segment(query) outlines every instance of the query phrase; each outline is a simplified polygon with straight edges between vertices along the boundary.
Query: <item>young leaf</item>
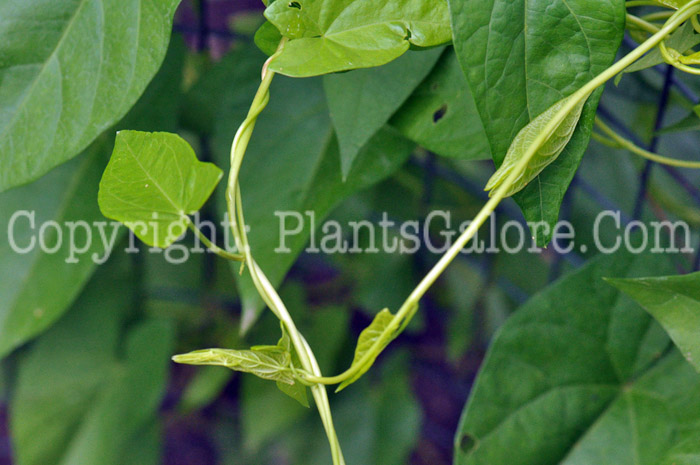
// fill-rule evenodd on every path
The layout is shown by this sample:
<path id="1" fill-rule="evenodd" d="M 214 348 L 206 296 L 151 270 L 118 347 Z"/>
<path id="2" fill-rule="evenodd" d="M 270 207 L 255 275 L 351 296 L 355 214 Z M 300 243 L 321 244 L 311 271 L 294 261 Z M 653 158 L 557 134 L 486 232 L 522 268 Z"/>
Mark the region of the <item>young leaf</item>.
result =
<path id="1" fill-rule="evenodd" d="M 558 123 L 553 131 L 547 135 L 543 143 L 537 150 L 527 165 L 526 169 L 520 174 L 506 192 L 506 196 L 510 196 L 524 188 L 550 164 L 556 160 L 570 140 L 579 120 L 586 99 L 581 99 L 571 111 Z M 492 196 L 494 192 L 513 171 L 531 147 L 534 142 L 543 132 L 556 115 L 570 99 L 566 98 L 558 102 L 536 118 L 521 130 L 513 141 L 501 165 L 488 181 L 485 188 Z"/>
<path id="2" fill-rule="evenodd" d="M 389 124 L 397 129 L 406 137 L 430 151 L 442 156 L 464 159 L 490 159 L 490 147 L 469 86 L 463 74 L 453 48 L 448 46 L 430 74 L 417 88 L 391 119 Z"/>
<path id="3" fill-rule="evenodd" d="M 378 356 L 388 345 L 392 341 L 403 331 L 410 321 L 417 310 L 416 305 L 400 323 L 397 328 L 393 330 L 390 329 L 390 325 L 395 315 L 385 308 L 377 314 L 370 325 L 362 331 L 359 337 L 351 367 L 357 366 L 365 355 L 369 353 L 375 343 L 379 343 L 378 347 L 371 353 L 371 357 L 364 363 L 359 371 L 355 375 L 341 383 L 336 390 L 337 393 L 356 381 L 365 373 L 369 370 Z"/>
<path id="4" fill-rule="evenodd" d="M 604 276 L 637 276 L 650 272 L 667 273 L 673 269 L 669 260 L 657 254 L 636 255 L 621 253 L 592 260 L 581 269 L 563 278 L 530 300 L 503 325 L 493 340 L 473 388 L 455 439 L 455 465 L 598 464 L 691 464 L 700 458 L 698 415 L 700 411 L 700 377 L 676 350 L 669 350 L 669 338 L 647 313 L 602 280 Z"/>
<path id="5" fill-rule="evenodd" d="M 288 1 L 273 2 L 265 11 L 265 16 L 286 37 L 290 39 L 279 55 L 275 56 L 270 63 L 270 69 L 279 73 L 297 77 L 312 76 L 353 69 L 379 66 L 396 59 L 408 50 L 410 46 L 429 47 L 449 42 L 451 35 L 448 7 L 446 0 L 390 0 L 379 3 L 372 0 L 308 0 Z"/>
<path id="6" fill-rule="evenodd" d="M 0 83 L 0 191 L 31 181 L 78 154 L 103 131 L 120 119 L 134 104 L 158 69 L 165 55 L 172 27 L 172 19 L 179 0 L 85 1 L 59 0 L 0 1 Z"/>
<path id="7" fill-rule="evenodd" d="M 270 56 L 276 51 L 282 38 L 282 36 L 277 28 L 273 24 L 268 21 L 265 21 L 256 32 L 254 36 L 254 41 L 258 48 L 267 55 Z"/>
<path id="8" fill-rule="evenodd" d="M 310 407 L 308 399 L 307 391 L 307 387 L 300 382 L 296 381 L 291 385 L 285 382 L 277 381 L 276 384 L 279 390 L 283 393 L 287 395 L 298 402 L 303 406 L 308 408 Z"/>
<path id="9" fill-rule="evenodd" d="M 196 365 L 210 365 L 223 366 L 236 371 L 251 373 L 261 378 L 276 381 L 290 385 L 295 383 L 294 373 L 291 364 L 291 354 L 275 346 L 259 347 L 248 350 L 216 349 L 204 349 L 175 356 L 171 359 L 177 363 Z"/>
<path id="10" fill-rule="evenodd" d="M 361 148 L 387 123 L 389 119 L 433 68 L 442 51 L 441 48 L 427 51 L 410 51 L 394 61 L 380 67 L 356 70 L 347 73 L 327 75 L 322 78 L 331 118 L 337 135 L 340 150 L 342 177 L 346 179 Z"/>
<path id="11" fill-rule="evenodd" d="M 278 389 L 287 395 L 296 400 L 303 406 L 308 408 L 309 406 L 307 391 L 307 387 L 296 380 L 292 385 L 278 381 L 277 384 Z M 280 322 L 282 336 L 278 342 L 277 347 L 282 350 L 290 353 L 291 357 L 290 361 L 293 368 L 302 368 L 297 351 L 290 338 L 284 324 Z"/>
<path id="12" fill-rule="evenodd" d="M 473 94 L 491 149 L 491 154 L 497 166 L 502 163 L 513 139 L 524 126 L 557 102 L 570 95 L 612 64 L 623 36 L 626 10 L 624 1 L 572 0 L 533 1 L 521 0 L 450 0 L 455 49 Z M 600 88 L 588 99 L 581 114 L 580 122 L 566 147 L 555 161 L 524 189 L 514 197 L 529 222 L 544 222 L 553 226 L 558 218 L 560 205 L 588 144 L 597 104 L 601 93 Z M 536 239 L 539 245 L 544 246 L 552 236 L 543 228 L 538 226 Z"/>
<path id="13" fill-rule="evenodd" d="M 223 174 L 215 165 L 198 161 L 190 145 L 176 134 L 121 131 L 117 136 L 114 151 L 100 183 L 98 202 L 102 213 L 107 217 L 120 221 L 132 230 L 141 240 L 150 245 L 165 248 L 177 240 L 185 231 L 189 215 L 198 211 L 209 197 Z"/>
<path id="14" fill-rule="evenodd" d="M 661 324 L 687 360 L 694 366 L 696 370 L 700 371 L 700 272 L 686 275 L 652 278 L 620 279 L 608 279 L 607 281 L 639 303 Z"/>

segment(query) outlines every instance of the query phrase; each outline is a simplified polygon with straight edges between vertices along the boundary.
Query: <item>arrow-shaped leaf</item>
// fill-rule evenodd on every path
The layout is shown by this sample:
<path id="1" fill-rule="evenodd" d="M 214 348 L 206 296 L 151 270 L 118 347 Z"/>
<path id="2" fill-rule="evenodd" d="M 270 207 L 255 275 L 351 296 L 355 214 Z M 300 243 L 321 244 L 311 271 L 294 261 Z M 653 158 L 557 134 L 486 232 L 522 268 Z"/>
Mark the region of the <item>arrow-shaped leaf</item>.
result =
<path id="1" fill-rule="evenodd" d="M 211 163 L 199 162 L 191 146 L 176 134 L 158 132 L 120 131 L 117 136 L 114 151 L 100 183 L 98 201 L 101 211 L 106 217 L 118 220 L 134 231 L 139 238 L 149 245 L 166 248 L 184 233 L 188 220 L 187 215 L 197 212 L 209 197 L 222 176 L 221 170 Z"/>

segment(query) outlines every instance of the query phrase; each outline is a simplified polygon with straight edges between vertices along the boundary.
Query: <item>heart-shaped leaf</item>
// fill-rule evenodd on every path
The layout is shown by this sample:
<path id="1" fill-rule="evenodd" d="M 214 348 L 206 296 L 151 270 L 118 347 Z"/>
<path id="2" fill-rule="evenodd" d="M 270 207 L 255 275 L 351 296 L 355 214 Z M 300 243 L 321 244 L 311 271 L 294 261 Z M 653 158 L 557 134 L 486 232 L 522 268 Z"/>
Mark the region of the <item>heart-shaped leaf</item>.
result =
<path id="1" fill-rule="evenodd" d="M 632 277 L 648 274 L 650 269 L 662 274 L 674 269 L 666 257 L 651 254 L 633 255 L 626 252 L 594 259 L 579 270 L 565 277 L 530 300 L 503 325 L 494 339 L 483 363 L 462 418 L 456 439 L 455 465 L 621 465 L 648 464 L 663 465 L 696 463 L 700 457 L 700 422 L 700 377 L 672 345 L 661 327 L 642 309 L 603 281 L 603 276 Z"/>
<path id="2" fill-rule="evenodd" d="M 664 328 L 689 362 L 700 372 L 700 272 L 686 275 L 651 278 L 623 279 L 608 279 L 610 283 L 634 299 L 652 315 Z"/>
<path id="3" fill-rule="evenodd" d="M 433 68 L 441 53 L 440 48 L 428 51 L 408 52 L 396 60 L 380 67 L 356 70 L 346 73 L 324 76 L 323 82 L 331 118 L 337 135 L 340 152 L 342 176 L 346 179 L 359 152 L 367 143 L 388 121 L 395 112 Z"/>
<path id="4" fill-rule="evenodd" d="M 189 220 L 187 216 L 199 210 L 210 196 L 223 174 L 215 165 L 198 161 L 193 149 L 185 140 L 175 134 L 158 132 L 120 131 L 117 136 L 114 151 L 100 183 L 98 202 L 102 213 L 107 217 L 121 222 L 131 229 L 141 240 L 150 245 L 165 248 L 172 244 L 184 233 Z"/>
<path id="5" fill-rule="evenodd" d="M 449 42 L 451 38 L 451 33 L 448 6 L 446 0 L 389 0 L 379 3 L 372 0 L 281 0 L 273 3 L 265 10 L 265 16 L 286 37 L 290 39 L 283 49 L 269 64 L 270 69 L 279 73 L 297 77 L 320 75 L 339 71 L 383 65 L 397 58 L 407 51 L 410 46 L 429 47 Z"/>
<path id="6" fill-rule="evenodd" d="M 521 129 L 557 102 L 572 94 L 612 64 L 623 36 L 626 10 L 624 0 L 602 1 L 592 0 L 450 0 L 455 50 L 472 91 L 491 149 L 491 153 L 496 166 L 501 165 L 512 142 Z M 555 161 L 514 198 L 521 208 L 528 222 L 550 224 L 550 228 L 539 227 L 534 231 L 538 245 L 543 246 L 549 241 L 559 214 L 560 205 L 588 144 L 595 112 L 602 91 L 598 90 L 592 94 L 584 106 L 579 123 L 568 144 Z"/>

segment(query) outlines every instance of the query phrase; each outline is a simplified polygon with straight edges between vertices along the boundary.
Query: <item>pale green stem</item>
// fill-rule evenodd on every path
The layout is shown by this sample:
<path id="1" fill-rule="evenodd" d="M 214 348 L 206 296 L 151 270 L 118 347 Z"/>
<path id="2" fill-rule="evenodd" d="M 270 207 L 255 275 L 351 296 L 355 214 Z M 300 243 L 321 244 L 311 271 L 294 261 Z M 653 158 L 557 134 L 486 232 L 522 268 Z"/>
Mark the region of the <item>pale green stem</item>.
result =
<path id="1" fill-rule="evenodd" d="M 676 51 L 676 56 L 673 56 L 665 45 L 666 44 L 662 41 L 659 45 L 660 52 L 665 61 L 670 65 L 678 69 L 687 73 L 696 75 L 700 75 L 700 69 L 684 64 L 679 61 L 680 53 Z"/>
<path id="2" fill-rule="evenodd" d="M 609 137 L 609 141 L 613 142 L 617 147 L 631 151 L 631 152 L 644 158 L 662 164 L 672 166 L 685 168 L 700 169 L 700 162 L 680 160 L 667 157 L 651 152 L 640 147 L 616 133 L 613 129 L 603 122 L 600 118 L 596 117 L 595 123 L 605 135 Z"/>
<path id="3" fill-rule="evenodd" d="M 247 116 L 235 135 L 231 150 L 231 167 L 226 194 L 230 225 L 238 250 L 243 253 L 247 267 L 255 286 L 265 303 L 283 323 L 297 352 L 303 369 L 308 372 L 320 377 L 321 371 L 312 351 L 296 327 L 286 307 L 273 286 L 253 258 L 246 234 L 238 177 L 241 165 L 258 116 L 269 102 L 269 88 L 275 73 L 267 69 L 268 60 L 263 68 L 262 79 Z M 310 387 L 330 444 L 333 465 L 346 465 L 334 427 L 326 390 L 323 385 L 316 384 Z M 285 42 L 284 38 L 280 44 L 280 50 Z"/>
<path id="4" fill-rule="evenodd" d="M 631 0 L 633 1 L 628 1 L 625 3 L 625 7 L 628 8 L 642 6 L 663 6 L 659 4 L 659 3 L 652 0 Z"/>
<path id="5" fill-rule="evenodd" d="M 631 14 L 627 14 L 627 25 L 629 26 L 631 25 L 637 27 L 637 28 L 652 34 L 657 33 L 660 29 L 659 27 L 643 19 Z"/>
<path id="6" fill-rule="evenodd" d="M 484 206 L 469 226 L 413 291 L 384 330 L 383 335 L 394 333 L 412 309 L 452 261 L 473 237 L 481 226 L 495 209 L 512 185 L 526 168 L 532 158 L 564 119 L 581 101 L 587 99 L 592 92 L 632 64 L 657 45 L 689 18 L 700 11 L 700 0 L 692 0 L 674 14 L 660 30 L 631 52 L 570 96 L 562 107 L 552 118 L 534 140 L 513 171 Z M 364 356 L 343 373 L 333 377 L 308 376 L 307 381 L 326 384 L 337 384 L 353 377 L 366 368 L 381 350 L 384 338 L 380 336 L 366 352 Z"/>
<path id="7" fill-rule="evenodd" d="M 213 243 L 205 236 L 201 230 L 196 227 L 196 226 L 189 217 L 185 217 L 186 219 L 187 225 L 199 239 L 210 251 L 223 258 L 228 260 L 237 261 L 243 261 L 245 257 L 241 254 L 237 254 L 231 253 L 219 247 Z"/>

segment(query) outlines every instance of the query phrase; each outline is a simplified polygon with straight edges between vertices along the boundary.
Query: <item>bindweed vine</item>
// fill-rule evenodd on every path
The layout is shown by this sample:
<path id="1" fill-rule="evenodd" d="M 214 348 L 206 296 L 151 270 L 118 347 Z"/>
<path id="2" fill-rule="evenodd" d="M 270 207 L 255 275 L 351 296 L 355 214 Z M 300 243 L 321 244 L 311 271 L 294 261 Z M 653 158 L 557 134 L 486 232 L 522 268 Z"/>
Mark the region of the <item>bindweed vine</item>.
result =
<path id="1" fill-rule="evenodd" d="M 173 357 L 176 362 L 199 365 L 220 365 L 276 381 L 282 391 L 304 404 L 306 400 L 306 388 L 310 389 L 327 435 L 334 465 L 344 465 L 345 461 L 334 425 L 325 385 L 339 385 L 338 390 L 343 389 L 367 372 L 380 354 L 406 327 L 419 308 L 420 301 L 504 199 L 522 190 L 559 157 L 570 141 L 589 97 L 598 89 L 633 64 L 648 52 L 658 47 L 663 57 L 668 63 L 685 72 L 700 74 L 692 65 L 700 64 L 697 54 L 686 56 L 665 44 L 669 36 L 688 21 L 698 30 L 697 16 L 700 12 L 700 0 L 691 0 L 673 12 L 665 11 L 640 17 L 628 15 L 628 24 L 638 32 L 650 34 L 639 46 L 567 97 L 559 101 L 524 126 L 513 139 L 502 163 L 486 185 L 490 198 L 455 242 L 423 278 L 395 313 L 384 308 L 360 335 L 352 364 L 346 371 L 334 376 L 324 376 L 309 345 L 298 329 L 288 309 L 256 260 L 247 236 L 239 176 L 242 164 L 258 118 L 270 100 L 270 86 L 277 70 L 284 70 L 300 51 L 304 40 L 316 47 L 328 47 L 314 35 L 295 33 L 280 38 L 276 50 L 263 66 L 260 84 L 245 119 L 236 133 L 232 144 L 226 198 L 230 229 L 238 250 L 237 255 L 225 252 L 209 241 L 195 228 L 187 216 L 191 211 L 172 201 L 177 221 L 192 229 L 211 250 L 224 258 L 242 262 L 241 272 L 248 272 L 259 295 L 281 323 L 282 335 L 278 345 L 254 347 L 250 350 L 207 349 Z M 593 136 L 605 143 L 629 150 L 648 159 L 681 167 L 700 168 L 700 163 L 669 159 L 642 149 L 618 135 L 600 120 L 596 120 L 601 133 Z M 366 66 L 373 66 L 410 46 L 394 35 L 391 52 L 386 57 L 375 52 Z M 105 215 L 124 221 L 129 220 L 116 208 L 110 208 L 110 201 L 106 197 L 100 202 Z M 306 24 L 301 5 L 292 13 L 299 28 Z M 349 65 L 334 58 L 331 71 L 347 69 Z M 627 2 L 627 7 L 646 5 L 658 6 L 657 2 Z M 110 190 L 110 177 L 106 174 L 103 180 L 105 192 Z M 440 43 L 442 35 L 435 33 L 435 42 Z M 652 23 L 660 20 L 666 20 L 660 27 Z M 284 10 L 278 0 L 275 10 Z M 156 245 L 167 246 L 169 241 L 162 241 Z M 121 193 L 110 191 L 113 198 Z M 331 53 L 324 48 L 320 53 Z"/>

